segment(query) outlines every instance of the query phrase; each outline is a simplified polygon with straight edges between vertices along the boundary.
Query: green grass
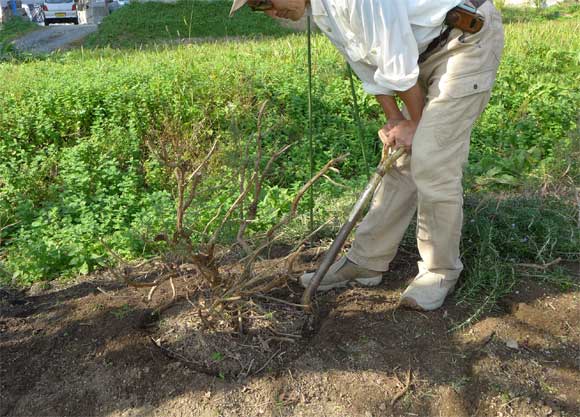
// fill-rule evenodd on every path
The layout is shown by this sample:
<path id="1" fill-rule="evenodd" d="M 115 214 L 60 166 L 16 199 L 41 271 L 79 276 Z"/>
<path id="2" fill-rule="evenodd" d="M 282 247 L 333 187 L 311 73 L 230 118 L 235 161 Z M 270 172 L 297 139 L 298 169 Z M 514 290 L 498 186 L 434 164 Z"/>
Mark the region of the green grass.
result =
<path id="1" fill-rule="evenodd" d="M 552 7 L 538 9 L 534 7 L 502 7 L 501 11 L 504 24 L 528 22 L 536 22 L 567 19 L 576 19 L 580 18 L 580 4 L 575 1 L 566 1 Z"/>
<path id="2" fill-rule="evenodd" d="M 167 42 L 173 40 L 198 40 L 202 38 L 224 38 L 267 36 L 280 36 L 290 34 L 291 30 L 283 28 L 276 22 L 261 13 L 251 13 L 248 8 L 244 8 L 237 13 L 233 19 L 228 17 L 231 1 L 218 0 L 209 2 L 205 1 L 180 1 L 174 4 L 150 2 L 146 3 L 133 3 L 118 10 L 103 20 L 97 33 L 89 35 L 84 44 L 87 47 L 100 47 L 109 46 L 117 48 L 132 48 L 150 44 Z"/>

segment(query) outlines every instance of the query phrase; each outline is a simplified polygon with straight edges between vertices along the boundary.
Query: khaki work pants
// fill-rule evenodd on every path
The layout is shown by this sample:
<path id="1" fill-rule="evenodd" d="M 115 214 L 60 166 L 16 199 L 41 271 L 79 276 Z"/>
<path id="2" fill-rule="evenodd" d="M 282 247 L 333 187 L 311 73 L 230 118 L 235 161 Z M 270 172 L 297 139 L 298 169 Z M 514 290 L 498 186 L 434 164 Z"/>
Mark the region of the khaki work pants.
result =
<path id="1" fill-rule="evenodd" d="M 502 52 L 504 40 L 501 17 L 491 1 L 487 1 L 478 10 L 485 18 L 485 24 L 481 31 L 475 34 L 465 34 L 453 28 L 446 44 L 436 49 L 420 66 L 419 82 L 426 93 L 426 103 L 423 114 L 413 139 L 411 155 L 399 159 L 396 168 L 387 173 L 375 194 L 369 210 L 357 229 L 353 245 L 347 256 L 352 261 L 371 270 L 386 271 L 396 254 L 400 242 L 417 209 L 417 226 L 416 235 L 419 253 L 423 261 L 419 263 L 420 272 L 433 273 L 445 280 L 456 281 L 463 268 L 459 251 L 463 212 L 462 170 L 467 161 L 472 127 L 488 102 Z"/>

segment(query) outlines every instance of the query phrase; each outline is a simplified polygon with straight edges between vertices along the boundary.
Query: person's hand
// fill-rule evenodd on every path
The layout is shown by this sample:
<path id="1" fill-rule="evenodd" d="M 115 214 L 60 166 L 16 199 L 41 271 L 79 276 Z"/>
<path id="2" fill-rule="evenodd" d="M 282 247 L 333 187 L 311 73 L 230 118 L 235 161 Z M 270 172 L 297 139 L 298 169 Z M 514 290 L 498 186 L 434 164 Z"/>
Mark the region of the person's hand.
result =
<path id="1" fill-rule="evenodd" d="M 288 11 L 286 10 L 281 10 L 272 9 L 264 11 L 265 14 L 272 18 L 282 18 L 287 19 Z"/>
<path id="2" fill-rule="evenodd" d="M 404 148 L 409 154 L 411 151 L 413 138 L 417 127 L 417 123 L 411 120 L 400 120 L 402 121 L 395 122 L 393 126 L 389 128 L 389 124 L 385 125 L 379 132 L 379 136 L 382 142 L 387 146 L 398 148 Z"/>
<path id="3" fill-rule="evenodd" d="M 394 127 L 401 122 L 406 120 L 405 118 L 402 118 L 398 119 L 389 119 L 388 123 L 383 127 L 388 131 L 389 131 Z"/>
<path id="4" fill-rule="evenodd" d="M 390 130 L 402 121 L 407 119 L 402 118 L 400 119 L 389 119 L 388 123 L 383 126 L 378 132 L 379 137 L 380 139 L 386 147 L 395 147 L 395 141 L 389 137 Z"/>

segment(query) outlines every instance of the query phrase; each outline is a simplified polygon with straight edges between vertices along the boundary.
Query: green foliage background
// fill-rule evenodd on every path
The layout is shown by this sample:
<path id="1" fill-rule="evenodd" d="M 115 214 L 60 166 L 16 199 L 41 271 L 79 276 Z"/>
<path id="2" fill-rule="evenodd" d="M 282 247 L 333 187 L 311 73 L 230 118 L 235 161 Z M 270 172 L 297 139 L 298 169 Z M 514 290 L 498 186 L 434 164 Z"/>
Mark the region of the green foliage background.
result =
<path id="1" fill-rule="evenodd" d="M 206 4 L 199 16 L 192 14 L 191 2 L 174 5 L 136 4 L 112 14 L 89 44 L 96 47 L 25 62 L 15 60 L 0 64 L 3 87 L 0 93 L 0 244 L 3 278 L 21 284 L 91 271 L 112 261 L 101 240 L 126 258 L 145 257 L 159 249 L 152 237 L 174 227 L 175 209 L 170 178 L 144 145 L 143 137 L 166 118 L 177 121 L 186 129 L 205 117 L 212 136 L 220 140 L 220 163 L 205 182 L 197 203 L 186 216 L 190 228 L 199 234 L 217 208 L 232 201 L 237 191 L 236 170 L 245 141 L 256 129 L 256 113 L 262 100 L 269 99 L 264 140 L 270 150 L 286 142 L 296 143 L 277 166 L 264 191 L 262 223 L 253 227 L 261 228 L 287 208 L 294 191 L 308 178 L 306 131 L 307 92 L 305 35 L 270 27 L 271 21 L 244 11 L 239 20 L 228 20 L 229 2 L 219 1 Z M 577 7 L 571 6 L 555 18 L 526 19 L 506 25 L 506 48 L 492 100 L 474 130 L 467 182 L 469 191 L 505 190 L 531 183 L 557 181 L 563 174 L 578 178 L 580 78 L 580 34 Z M 324 37 L 314 35 L 314 119 L 315 161 L 317 168 L 340 153 L 351 152 L 338 178 L 351 187 L 349 193 L 326 182 L 318 187 L 317 222 L 342 213 L 367 177 L 351 111 L 351 99 L 344 61 Z M 376 132 L 383 122 L 379 106 L 357 86 L 367 152 L 375 164 L 379 155 Z M 552 249 L 569 259 L 579 259 L 578 231 L 565 235 L 574 225 L 574 215 L 566 215 L 551 223 L 551 231 L 559 236 Z M 142 44 L 178 37 L 220 36 L 250 36 L 170 47 L 133 48 Z M 144 14 L 149 22 L 166 12 L 164 20 L 144 36 L 130 23 L 122 27 L 123 15 L 130 16 Z M 511 247 L 510 258 L 544 260 L 533 251 Z M 467 242 L 490 234 L 467 226 Z M 486 245 L 501 254 L 503 236 Z M 545 234 L 517 229 L 523 236 L 526 232 L 540 242 Z M 200 22 L 207 13 L 219 17 L 210 24 Z M 109 44 L 127 49 L 95 48 Z M 565 203 L 555 213 L 568 213 Z M 126 38 L 116 33 L 116 29 L 127 33 Z M 537 203 L 525 211 L 539 209 Z M 248 22 L 257 19 L 253 28 Z"/>
<path id="2" fill-rule="evenodd" d="M 261 13 L 252 13 L 246 7 L 236 13 L 235 18 L 228 18 L 228 12 L 232 2 L 216 1 L 180 1 L 176 3 L 133 3 L 116 11 L 104 20 L 96 33 L 90 35 L 84 43 L 85 47 L 139 47 L 153 43 L 170 42 L 187 42 L 204 38 L 227 38 L 272 36 L 283 36 L 293 32 L 289 29 L 283 28 L 278 23 Z"/>

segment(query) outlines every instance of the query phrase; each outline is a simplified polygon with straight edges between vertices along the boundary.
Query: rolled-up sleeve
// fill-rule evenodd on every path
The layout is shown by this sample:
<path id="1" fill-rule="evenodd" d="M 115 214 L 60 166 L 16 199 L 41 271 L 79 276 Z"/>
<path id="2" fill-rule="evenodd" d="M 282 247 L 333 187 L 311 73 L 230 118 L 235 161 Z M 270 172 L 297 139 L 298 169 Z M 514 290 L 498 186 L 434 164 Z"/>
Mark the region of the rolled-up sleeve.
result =
<path id="1" fill-rule="evenodd" d="M 361 81 L 363 89 L 367 94 L 376 95 L 393 95 L 394 91 L 380 84 L 375 81 L 376 67 L 366 64 L 361 61 L 353 61 L 347 57 L 347 60 L 352 69 L 357 75 Z"/>
<path id="2" fill-rule="evenodd" d="M 363 61 L 349 62 L 361 80 L 366 93 L 377 95 L 381 94 L 392 95 L 394 91 L 406 91 L 416 84 L 419 74 L 417 42 L 413 34 L 406 7 L 406 2 L 398 0 L 350 0 L 349 15 L 350 25 L 356 34 L 358 47 L 365 57 Z"/>

